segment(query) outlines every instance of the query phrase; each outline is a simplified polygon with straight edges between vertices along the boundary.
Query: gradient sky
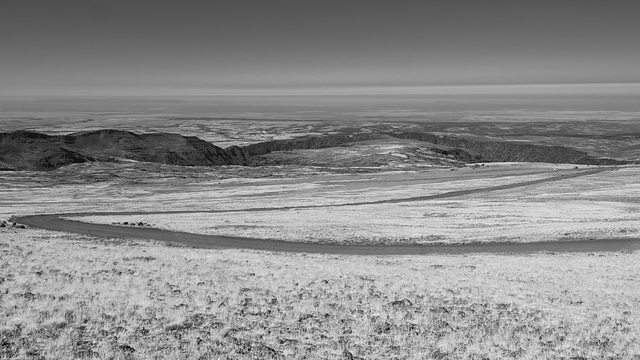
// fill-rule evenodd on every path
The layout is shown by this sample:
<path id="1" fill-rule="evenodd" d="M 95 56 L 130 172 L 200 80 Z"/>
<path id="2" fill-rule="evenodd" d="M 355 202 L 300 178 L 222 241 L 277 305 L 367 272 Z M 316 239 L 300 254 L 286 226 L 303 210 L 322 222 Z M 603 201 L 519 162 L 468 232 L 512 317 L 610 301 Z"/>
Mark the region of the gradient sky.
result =
<path id="1" fill-rule="evenodd" d="M 0 95 L 38 90 L 74 92 L 127 89 L 222 89 L 283 87 L 496 84 L 597 83 L 640 82 L 640 1 L 617 1 L 540 1 L 444 0 L 440 1 L 314 0 L 206 0 L 3 0 L 0 6 Z"/>

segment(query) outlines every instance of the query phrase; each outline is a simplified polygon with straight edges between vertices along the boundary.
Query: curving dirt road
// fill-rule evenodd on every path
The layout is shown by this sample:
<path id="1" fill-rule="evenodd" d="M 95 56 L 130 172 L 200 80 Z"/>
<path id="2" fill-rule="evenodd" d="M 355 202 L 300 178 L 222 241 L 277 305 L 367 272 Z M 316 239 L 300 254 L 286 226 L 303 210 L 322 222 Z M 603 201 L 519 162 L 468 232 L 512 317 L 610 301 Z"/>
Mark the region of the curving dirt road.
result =
<path id="1" fill-rule="evenodd" d="M 517 243 L 446 244 L 422 245 L 348 245 L 292 242 L 241 237 L 196 234 L 149 228 L 140 228 L 86 223 L 61 219 L 61 217 L 104 215 L 122 215 L 199 213 L 206 212 L 213 213 L 239 211 L 267 211 L 292 209 L 363 205 L 431 200 L 509 189 L 593 174 L 616 169 L 611 167 L 604 167 L 590 170 L 555 176 L 543 179 L 498 186 L 450 192 L 441 194 L 406 198 L 328 205 L 315 205 L 269 208 L 259 208 L 235 210 L 181 211 L 155 212 L 105 212 L 54 214 L 25 216 L 14 220 L 19 223 L 43 229 L 112 238 L 130 238 L 147 239 L 182 244 L 198 248 L 227 249 L 231 248 L 273 251 L 357 255 L 401 255 L 434 254 L 497 253 L 564 252 L 634 251 L 640 249 L 640 239 L 611 239 Z"/>

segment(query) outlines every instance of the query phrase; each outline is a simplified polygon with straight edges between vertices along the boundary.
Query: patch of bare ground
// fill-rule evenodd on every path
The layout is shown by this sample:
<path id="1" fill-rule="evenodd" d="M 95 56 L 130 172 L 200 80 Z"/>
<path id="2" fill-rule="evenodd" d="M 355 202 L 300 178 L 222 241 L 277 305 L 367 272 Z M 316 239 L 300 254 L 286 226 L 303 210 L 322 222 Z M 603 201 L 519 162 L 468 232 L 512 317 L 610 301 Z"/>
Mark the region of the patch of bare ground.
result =
<path id="1" fill-rule="evenodd" d="M 501 256 L 356 257 L 267 253 L 244 251 L 203 251 L 144 242 L 99 239 L 28 229 L 2 228 L 0 237 L 0 358 L 63 358 L 126 359 L 130 358 L 325 359 L 348 358 L 383 359 L 465 359 L 469 358 L 514 359 L 562 358 L 567 359 L 640 358 L 640 312 L 639 253 Z"/>

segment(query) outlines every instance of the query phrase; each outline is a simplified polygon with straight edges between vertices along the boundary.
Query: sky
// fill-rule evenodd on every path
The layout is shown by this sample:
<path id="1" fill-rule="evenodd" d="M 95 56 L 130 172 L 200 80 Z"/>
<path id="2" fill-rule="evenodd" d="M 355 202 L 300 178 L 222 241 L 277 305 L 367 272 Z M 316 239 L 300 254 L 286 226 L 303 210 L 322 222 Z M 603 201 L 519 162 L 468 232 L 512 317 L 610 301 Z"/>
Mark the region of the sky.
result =
<path id="1" fill-rule="evenodd" d="M 232 89 L 324 88 L 541 84 L 640 83 L 640 2 L 631 0 L 530 1 L 456 0 L 428 1 L 380 0 L 226 0 L 3 0 L 0 6 L 0 95 L 35 92 L 98 93 L 161 91 L 202 91 Z"/>

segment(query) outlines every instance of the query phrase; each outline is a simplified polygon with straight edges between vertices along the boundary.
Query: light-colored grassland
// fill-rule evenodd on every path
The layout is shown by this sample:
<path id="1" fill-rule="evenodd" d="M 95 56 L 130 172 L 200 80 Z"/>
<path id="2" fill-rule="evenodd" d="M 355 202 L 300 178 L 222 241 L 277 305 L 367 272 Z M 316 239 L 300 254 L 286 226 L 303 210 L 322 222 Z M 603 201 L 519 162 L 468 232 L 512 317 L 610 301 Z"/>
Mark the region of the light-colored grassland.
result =
<path id="1" fill-rule="evenodd" d="M 585 239 L 639 238 L 640 232 L 640 168 L 629 167 L 582 177 L 518 188 L 445 199 L 403 203 L 263 211 L 152 215 L 74 217 L 75 220 L 99 223 L 145 222 L 162 229 L 208 234 L 315 242 L 405 244 L 488 242 L 502 241 L 521 242 Z M 405 182 L 384 175 L 366 174 L 292 182 L 252 181 L 231 189 L 214 185 L 210 191 L 202 189 L 200 204 L 208 204 L 215 199 L 220 205 L 208 207 L 229 209 L 357 202 L 436 194 L 463 189 L 479 188 L 552 176 L 558 173 L 550 170 L 539 173 L 531 172 L 542 167 L 493 163 L 489 168 L 480 170 L 483 178 L 468 177 L 448 178 L 452 172 L 437 170 L 418 172 L 424 179 Z M 157 199 L 170 194 L 157 193 L 150 197 Z M 516 176 L 513 169 L 522 169 L 523 176 Z M 464 169 L 457 172 L 473 173 L 478 170 Z"/>
<path id="2" fill-rule="evenodd" d="M 382 171 L 368 168 L 369 173 L 357 173 L 351 168 L 349 173 L 336 173 L 326 168 L 283 166 L 254 168 L 238 167 L 196 167 L 190 168 L 144 163 L 132 164 L 90 163 L 71 165 L 52 172 L 8 172 L 0 175 L 0 192 L 5 206 L 1 211 L 5 214 L 21 214 L 86 211 L 149 211 L 150 207 L 159 211 L 183 210 L 240 209 L 260 207 L 274 207 L 336 204 L 438 194 L 444 192 L 534 180 L 555 175 L 554 169 L 563 167 L 546 164 L 495 164 L 477 169 L 464 168 L 454 172 L 444 168 L 416 171 Z M 563 166 L 565 171 L 572 171 L 573 166 Z"/>
<path id="3" fill-rule="evenodd" d="M 603 359 L 640 359 L 640 253 L 596 254 L 571 254 L 368 257 L 286 254 L 229 250 L 223 251 L 190 249 L 145 242 L 97 239 L 37 230 L 3 229 L 0 233 L 0 358 L 193 359 L 221 358 L 226 359 L 335 359 L 351 355 L 368 359 L 484 359 Z"/>

